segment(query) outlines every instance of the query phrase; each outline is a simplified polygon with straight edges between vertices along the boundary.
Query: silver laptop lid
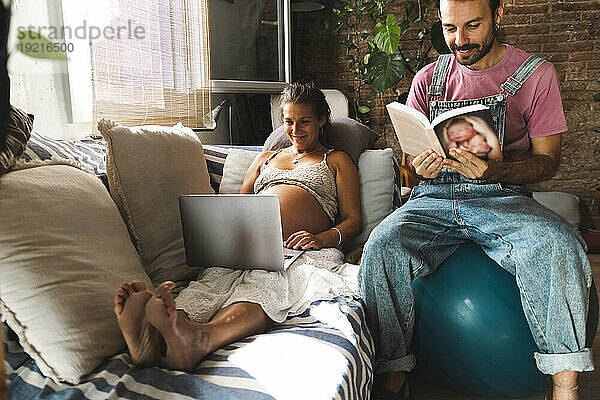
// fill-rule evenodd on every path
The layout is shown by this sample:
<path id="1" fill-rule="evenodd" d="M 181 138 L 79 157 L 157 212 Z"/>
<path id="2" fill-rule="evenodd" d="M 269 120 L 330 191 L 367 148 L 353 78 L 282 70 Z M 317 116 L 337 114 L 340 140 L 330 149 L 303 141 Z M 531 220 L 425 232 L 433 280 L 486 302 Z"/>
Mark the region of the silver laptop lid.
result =
<path id="1" fill-rule="evenodd" d="M 187 264 L 191 266 L 218 266 L 241 269 L 253 269 L 284 270 L 283 244 L 279 200 L 277 195 L 271 194 L 261 195 L 247 194 L 220 194 L 218 195 L 183 195 L 179 197 L 179 203 Z"/>

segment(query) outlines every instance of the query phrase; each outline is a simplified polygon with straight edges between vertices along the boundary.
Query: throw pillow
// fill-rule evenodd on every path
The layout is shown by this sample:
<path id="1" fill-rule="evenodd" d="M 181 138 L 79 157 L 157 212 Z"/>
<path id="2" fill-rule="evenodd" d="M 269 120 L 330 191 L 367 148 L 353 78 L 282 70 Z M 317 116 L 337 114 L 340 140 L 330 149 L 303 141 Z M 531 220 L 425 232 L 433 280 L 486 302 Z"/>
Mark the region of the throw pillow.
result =
<path id="1" fill-rule="evenodd" d="M 346 251 L 361 247 L 366 241 L 372 229 L 384 219 L 392 211 L 394 191 L 394 178 L 393 155 L 391 148 L 376 150 L 367 150 L 360 155 L 358 168 L 360 184 L 361 202 L 363 217 L 363 229 L 361 233 L 343 246 L 343 250 Z M 236 149 L 230 149 L 223 170 L 220 193 L 239 193 L 245 174 L 258 152 Z M 227 182 L 226 188 L 223 186 Z"/>
<path id="2" fill-rule="evenodd" d="M 54 160 L 59 162 L 68 161 L 73 164 L 79 165 L 83 169 L 92 172 L 99 177 L 106 176 L 106 168 L 105 159 L 107 150 L 106 143 L 103 139 L 96 139 L 88 137 L 80 140 L 73 140 L 55 139 L 33 131 L 28 142 L 27 147 L 21 158 L 22 163 L 26 164 L 31 163 L 36 163 L 40 161 Z"/>
<path id="3" fill-rule="evenodd" d="M 9 112 L 9 119 L 4 140 L 4 143 L 0 143 L 0 176 L 7 172 L 21 156 L 25 150 L 26 144 L 30 136 L 33 125 L 33 115 L 29 115 L 10 105 Z"/>
<path id="4" fill-rule="evenodd" d="M 260 153 L 255 151 L 250 151 L 239 149 L 231 149 L 225 161 L 223 169 L 223 175 L 220 186 L 219 193 L 226 194 L 235 194 L 240 192 L 245 176 L 250 166 L 254 160 Z"/>
<path id="5" fill-rule="evenodd" d="M 75 167 L 64 165 L 48 165 L 11 171 L 0 178 L 0 242 L 0 309 L 2 317 L 19 337 L 22 347 L 33 358 L 43 374 L 55 380 L 77 384 L 106 358 L 122 349 L 124 344 L 113 311 L 113 297 L 121 282 L 136 279 L 145 281 L 151 290 L 151 284 L 143 269 L 116 206 L 99 179 Z"/>
<path id="6" fill-rule="evenodd" d="M 344 245 L 342 250 L 347 251 L 363 246 L 367 240 L 371 231 L 388 215 L 392 212 L 393 207 L 394 187 L 394 177 L 393 152 L 391 148 L 375 150 L 367 150 L 360 156 L 358 170 L 360 182 L 360 186 L 363 226 L 362 232 Z"/>
<path id="7" fill-rule="evenodd" d="M 352 159 L 354 164 L 358 166 L 358 161 L 361 154 L 364 150 L 372 146 L 380 137 L 377 133 L 366 126 L 348 117 L 331 117 L 331 130 L 330 132 L 333 149 L 340 150 L 346 152 Z M 291 143 L 284 130 L 283 124 L 269 135 L 263 147 L 264 151 L 276 150 L 290 146 Z"/>
<path id="8" fill-rule="evenodd" d="M 173 127 L 145 126 L 131 128 L 122 126 L 108 120 L 101 120 L 97 126 L 108 144 L 107 165 L 110 192 L 114 199 L 129 230 L 132 239 L 142 259 L 142 263 L 153 283 L 157 285 L 166 280 L 173 280 L 180 289 L 197 276 L 200 268 L 191 268 L 186 263 L 178 201 L 179 195 L 215 193 L 211 187 L 202 145 L 196 134 L 190 129 L 178 124 Z"/>
<path id="9" fill-rule="evenodd" d="M 563 192 L 533 192 L 533 198 L 539 203 L 553 211 L 565 219 L 575 230 L 579 230 L 579 226 L 581 221 L 580 214 L 579 198 L 575 195 Z"/>

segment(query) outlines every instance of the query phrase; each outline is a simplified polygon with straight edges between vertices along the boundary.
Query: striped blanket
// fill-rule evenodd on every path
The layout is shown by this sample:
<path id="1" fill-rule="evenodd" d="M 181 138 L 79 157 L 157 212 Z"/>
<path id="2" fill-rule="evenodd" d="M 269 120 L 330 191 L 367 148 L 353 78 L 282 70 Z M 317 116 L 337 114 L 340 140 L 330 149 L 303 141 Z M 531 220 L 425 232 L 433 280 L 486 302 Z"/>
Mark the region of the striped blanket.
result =
<path id="1" fill-rule="evenodd" d="M 157 368 L 135 368 L 127 353 L 116 354 L 108 359 L 81 384 L 75 386 L 56 382 L 43 376 L 34 362 L 21 348 L 14 333 L 3 323 L 5 363 L 9 388 L 9 399 L 16 400 L 45 398 L 54 399 L 240 399 L 248 400 L 273 399 L 369 399 L 373 375 L 373 342 L 367 327 L 362 303 L 358 301 L 348 302 L 339 298 L 333 301 L 318 301 L 302 314 L 275 325 L 269 331 L 226 346 L 209 355 L 192 374 Z M 58 140 L 33 132 L 21 161 L 30 162 L 50 160 L 64 160 L 75 163 L 94 172 L 106 183 L 106 143 L 101 139 L 85 139 L 77 141 Z M 261 147 L 223 146 L 204 145 L 204 149 L 212 186 L 218 193 L 224 164 L 231 147 L 259 151 Z"/>
<path id="2" fill-rule="evenodd" d="M 55 382 L 43 376 L 31 358 L 24 353 L 12 331 L 3 323 L 5 362 L 10 400 L 47 398 L 52 399 L 241 399 L 246 400 L 281 399 L 368 399 L 373 376 L 373 342 L 366 325 L 362 303 L 333 300 L 314 302 L 303 314 L 290 318 L 283 323 L 274 325 L 268 332 L 248 338 L 217 350 L 200 363 L 194 373 L 185 373 L 158 368 L 134 368 L 127 353 L 116 354 L 105 361 L 84 383 L 74 386 Z"/>

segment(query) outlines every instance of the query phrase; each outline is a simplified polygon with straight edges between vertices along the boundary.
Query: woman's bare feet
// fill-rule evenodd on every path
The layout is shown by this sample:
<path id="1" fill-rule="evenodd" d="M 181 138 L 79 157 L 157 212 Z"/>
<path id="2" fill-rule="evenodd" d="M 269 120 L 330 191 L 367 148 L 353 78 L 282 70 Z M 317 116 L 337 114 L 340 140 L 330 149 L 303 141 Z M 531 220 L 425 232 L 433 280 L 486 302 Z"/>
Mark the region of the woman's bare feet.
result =
<path id="1" fill-rule="evenodd" d="M 114 300 L 115 305 L 114 310 L 120 328 L 134 363 L 139 366 L 150 366 L 159 364 L 161 356 L 161 339 L 155 328 L 149 324 L 145 317 L 145 312 L 146 304 L 152 296 L 151 292 L 147 290 L 144 283 L 140 281 L 123 282 L 116 293 Z"/>
<path id="2" fill-rule="evenodd" d="M 170 290 L 175 286 L 173 282 L 168 281 L 159 285 L 151 299 L 146 304 L 146 318 L 162 336 L 167 346 L 166 357 L 167 368 L 190 372 L 194 370 L 197 364 L 208 354 L 214 350 L 211 346 L 210 335 L 210 327 L 190 321 L 184 313 L 176 310 L 175 302 Z"/>

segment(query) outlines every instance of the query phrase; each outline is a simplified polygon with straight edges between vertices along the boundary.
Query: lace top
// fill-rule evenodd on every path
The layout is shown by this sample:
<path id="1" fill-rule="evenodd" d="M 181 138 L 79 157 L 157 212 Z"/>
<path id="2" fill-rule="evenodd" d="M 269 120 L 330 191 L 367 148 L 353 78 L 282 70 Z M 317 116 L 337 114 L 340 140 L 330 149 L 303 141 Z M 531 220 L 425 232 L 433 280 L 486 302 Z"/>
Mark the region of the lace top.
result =
<path id="1" fill-rule="evenodd" d="M 275 168 L 267 163 L 277 154 L 282 150 L 279 150 L 266 160 L 260 168 L 260 172 L 254 184 L 254 193 L 258 193 L 271 187 L 282 184 L 298 186 L 311 194 L 321 206 L 327 215 L 332 225 L 338 212 L 337 189 L 334 175 L 327 165 L 326 160 L 327 154 L 334 150 L 329 150 L 324 156 L 321 162 L 306 166 L 301 166 L 291 170 Z"/>

